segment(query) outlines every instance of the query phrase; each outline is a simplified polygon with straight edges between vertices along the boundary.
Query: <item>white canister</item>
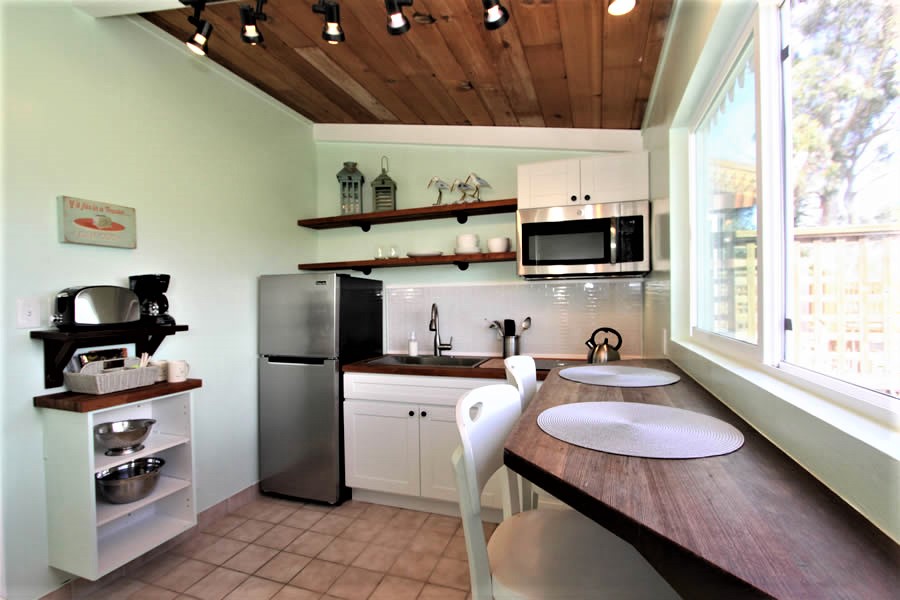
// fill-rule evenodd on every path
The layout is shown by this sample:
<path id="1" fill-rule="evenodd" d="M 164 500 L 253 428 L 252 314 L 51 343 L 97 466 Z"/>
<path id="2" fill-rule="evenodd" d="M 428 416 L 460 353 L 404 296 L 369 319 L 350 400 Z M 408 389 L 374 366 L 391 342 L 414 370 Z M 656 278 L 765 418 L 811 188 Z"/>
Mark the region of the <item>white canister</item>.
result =
<path id="1" fill-rule="evenodd" d="M 489 252 L 494 253 L 505 252 L 509 251 L 510 247 L 510 238 L 506 237 L 495 237 L 488 239 L 487 244 Z"/>
<path id="2" fill-rule="evenodd" d="M 168 363 L 167 381 L 171 383 L 186 381 L 190 367 L 189 362 L 182 360 L 170 360 Z"/>

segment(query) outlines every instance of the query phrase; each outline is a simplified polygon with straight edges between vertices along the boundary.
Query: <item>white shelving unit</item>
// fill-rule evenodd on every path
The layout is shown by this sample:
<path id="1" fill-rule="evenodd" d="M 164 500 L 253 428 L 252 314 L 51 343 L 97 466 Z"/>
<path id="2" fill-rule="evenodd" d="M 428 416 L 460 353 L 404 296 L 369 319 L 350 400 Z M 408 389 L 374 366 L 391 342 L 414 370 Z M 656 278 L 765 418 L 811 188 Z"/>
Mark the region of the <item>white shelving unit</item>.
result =
<path id="1" fill-rule="evenodd" d="M 44 453 L 48 511 L 49 565 L 87 579 L 95 580 L 138 557 L 162 543 L 195 526 L 197 521 L 194 476 L 194 460 L 191 441 L 193 436 L 192 417 L 193 398 L 190 390 L 166 393 L 163 386 L 163 394 L 89 412 L 42 408 L 44 428 Z M 160 457 L 165 460 L 158 483 L 152 494 L 138 501 L 126 504 L 110 504 L 96 494 L 95 475 L 101 471 L 146 456 Z M 106 456 L 93 440 L 93 427 L 104 422 L 153 417 L 157 421 L 142 450 L 124 456 Z"/>

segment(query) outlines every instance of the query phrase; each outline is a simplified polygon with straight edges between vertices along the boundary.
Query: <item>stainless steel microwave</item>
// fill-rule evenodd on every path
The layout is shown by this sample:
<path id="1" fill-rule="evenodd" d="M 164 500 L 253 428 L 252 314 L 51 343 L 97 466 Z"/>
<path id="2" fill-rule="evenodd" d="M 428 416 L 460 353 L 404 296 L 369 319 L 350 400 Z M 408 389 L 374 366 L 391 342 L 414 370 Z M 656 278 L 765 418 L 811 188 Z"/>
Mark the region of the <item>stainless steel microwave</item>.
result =
<path id="1" fill-rule="evenodd" d="M 639 276 L 650 272 L 649 224 L 650 216 L 650 204 L 648 200 L 627 202 L 523 209 L 517 210 L 517 274 L 527 278 L 553 278 L 609 276 Z"/>

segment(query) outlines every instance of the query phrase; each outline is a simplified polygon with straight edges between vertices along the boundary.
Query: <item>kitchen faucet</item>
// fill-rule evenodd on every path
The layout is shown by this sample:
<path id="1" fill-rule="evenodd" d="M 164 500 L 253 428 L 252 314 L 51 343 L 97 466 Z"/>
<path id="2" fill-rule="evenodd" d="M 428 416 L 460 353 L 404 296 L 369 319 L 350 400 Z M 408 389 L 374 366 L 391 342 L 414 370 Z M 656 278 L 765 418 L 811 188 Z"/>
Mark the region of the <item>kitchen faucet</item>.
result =
<path id="1" fill-rule="evenodd" d="M 431 309 L 431 319 L 429 325 L 429 331 L 434 331 L 434 356 L 441 356 L 442 351 L 446 350 L 448 351 L 452 349 L 452 335 L 449 342 L 445 344 L 441 342 L 439 327 L 439 315 L 436 303 L 433 303 Z"/>

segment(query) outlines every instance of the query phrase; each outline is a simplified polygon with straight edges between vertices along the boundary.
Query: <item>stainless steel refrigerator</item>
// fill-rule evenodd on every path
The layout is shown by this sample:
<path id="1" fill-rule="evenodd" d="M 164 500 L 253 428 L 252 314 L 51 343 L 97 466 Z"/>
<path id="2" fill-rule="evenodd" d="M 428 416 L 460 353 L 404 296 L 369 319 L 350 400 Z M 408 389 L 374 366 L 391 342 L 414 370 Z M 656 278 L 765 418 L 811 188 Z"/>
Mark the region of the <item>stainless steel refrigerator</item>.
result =
<path id="1" fill-rule="evenodd" d="M 333 273 L 265 275 L 259 277 L 258 359 L 259 455 L 260 491 L 331 504 L 338 504 L 346 498 L 347 490 L 344 484 L 341 365 L 382 354 L 382 319 L 383 285 L 380 281 Z"/>

